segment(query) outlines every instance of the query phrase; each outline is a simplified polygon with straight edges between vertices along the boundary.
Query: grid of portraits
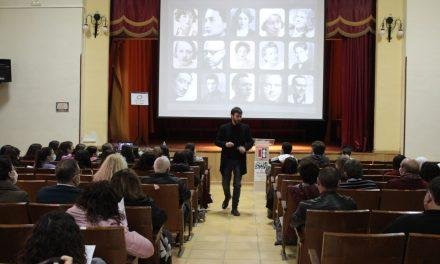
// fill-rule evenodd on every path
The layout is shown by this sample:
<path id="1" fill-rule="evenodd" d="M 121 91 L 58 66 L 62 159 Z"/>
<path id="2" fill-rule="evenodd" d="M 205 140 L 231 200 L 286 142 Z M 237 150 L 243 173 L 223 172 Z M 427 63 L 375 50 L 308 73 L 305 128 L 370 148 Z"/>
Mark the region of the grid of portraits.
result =
<path id="1" fill-rule="evenodd" d="M 175 9 L 173 13 L 172 70 L 172 85 L 171 89 L 174 94 L 174 100 L 180 102 L 189 102 L 196 101 L 216 104 L 253 102 L 286 103 L 296 105 L 302 105 L 313 104 L 315 57 L 315 14 L 311 8 L 294 8 L 290 9 L 278 8 L 233 8 L 225 10 L 210 8 L 189 8 L 185 9 Z"/>

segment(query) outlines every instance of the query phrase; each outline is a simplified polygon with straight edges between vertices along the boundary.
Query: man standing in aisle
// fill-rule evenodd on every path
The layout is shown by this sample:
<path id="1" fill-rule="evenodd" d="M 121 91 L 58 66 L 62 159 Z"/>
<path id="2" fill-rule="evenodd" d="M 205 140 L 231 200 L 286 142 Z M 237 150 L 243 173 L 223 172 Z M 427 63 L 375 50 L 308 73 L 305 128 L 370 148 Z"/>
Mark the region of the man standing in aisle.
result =
<path id="1" fill-rule="evenodd" d="M 252 148 L 254 141 L 251 135 L 249 126 L 241 123 L 242 115 L 242 110 L 238 107 L 234 107 L 231 111 L 231 122 L 222 125 L 219 130 L 215 142 L 217 146 L 222 148 L 221 157 L 220 171 L 222 175 L 222 184 L 225 197 L 222 206 L 223 210 L 227 208 L 231 199 L 230 184 L 232 173 L 234 174 L 233 182 L 232 209 L 231 214 L 235 216 L 239 216 L 238 205 L 240 196 L 242 175 L 246 174 L 247 170 L 246 165 L 246 151 Z"/>

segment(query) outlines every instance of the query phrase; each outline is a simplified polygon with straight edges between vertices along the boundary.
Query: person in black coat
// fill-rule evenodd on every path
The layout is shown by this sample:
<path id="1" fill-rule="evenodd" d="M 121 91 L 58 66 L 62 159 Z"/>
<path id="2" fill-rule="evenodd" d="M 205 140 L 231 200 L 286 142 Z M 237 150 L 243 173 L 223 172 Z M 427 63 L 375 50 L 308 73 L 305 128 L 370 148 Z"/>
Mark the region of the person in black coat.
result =
<path id="1" fill-rule="evenodd" d="M 62 204 L 73 204 L 82 191 L 78 186 L 80 179 L 80 170 L 77 161 L 73 159 L 60 161 L 56 168 L 55 173 L 58 183 L 57 185 L 49 186 L 44 187 L 38 191 L 37 196 L 37 203 Z"/>
<path id="2" fill-rule="evenodd" d="M 237 211 L 240 196 L 242 175 L 247 174 L 246 161 L 246 151 L 252 148 L 254 141 L 251 135 L 249 126 L 241 123 L 242 115 L 242 110 L 238 107 L 234 107 L 231 111 L 231 122 L 222 125 L 219 130 L 214 144 L 222 148 L 221 157 L 220 171 L 222 175 L 222 182 L 225 198 L 222 205 L 223 210 L 227 208 L 231 198 L 230 187 L 232 172 L 234 173 L 232 203 L 232 209 L 231 213 L 237 217 L 241 214 Z"/>

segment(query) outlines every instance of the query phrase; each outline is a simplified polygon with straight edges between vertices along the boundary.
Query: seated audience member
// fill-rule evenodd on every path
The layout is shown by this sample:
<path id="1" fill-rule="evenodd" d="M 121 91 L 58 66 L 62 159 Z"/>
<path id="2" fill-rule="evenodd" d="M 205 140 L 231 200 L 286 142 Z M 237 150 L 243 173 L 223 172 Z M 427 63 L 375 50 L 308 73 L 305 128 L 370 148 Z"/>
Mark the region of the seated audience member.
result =
<path id="1" fill-rule="evenodd" d="M 200 162 L 204 162 L 203 157 L 200 157 L 196 155 L 195 144 L 193 143 L 187 143 L 185 146 L 185 150 L 188 150 L 192 152 L 193 154 L 193 158 L 194 156 L 193 162 L 190 163 Z"/>
<path id="2" fill-rule="evenodd" d="M 81 194 L 82 190 L 77 187 L 80 181 L 80 170 L 76 161 L 74 160 L 64 160 L 59 162 L 55 171 L 55 176 L 57 180 L 57 185 L 48 186 L 44 187 L 38 191 L 37 198 L 37 203 L 62 204 L 70 204 L 74 203 L 79 195 Z"/>
<path id="3" fill-rule="evenodd" d="M 161 150 L 161 154 L 162 156 L 166 156 L 169 160 L 170 158 L 170 152 L 168 147 L 165 142 L 162 142 L 164 143 L 159 146 Z"/>
<path id="4" fill-rule="evenodd" d="M 309 159 L 305 158 L 300 161 L 298 169 L 299 174 L 301 177 L 302 181 L 303 182 L 295 186 L 300 188 L 307 187 L 305 186 L 309 186 L 314 190 L 316 190 L 317 197 L 319 193 L 317 186 L 317 178 L 319 174 L 319 168 L 316 164 L 316 163 Z"/>
<path id="5" fill-rule="evenodd" d="M 86 145 L 80 143 L 78 144 L 77 144 L 72 152 L 73 157 L 74 156 L 76 155 L 78 151 L 81 151 L 86 149 Z"/>
<path id="6" fill-rule="evenodd" d="M 50 162 L 54 162 L 56 158 L 56 156 L 52 148 L 48 147 L 43 147 L 42 149 L 37 152 L 35 163 L 35 168 L 50 169 L 55 169 L 56 166 Z"/>
<path id="7" fill-rule="evenodd" d="M 285 159 L 284 160 L 281 167 L 281 173 L 284 174 L 296 174 L 298 171 L 298 162 L 295 158 L 291 157 L 289 157 Z"/>
<path id="8" fill-rule="evenodd" d="M 91 162 L 93 162 L 97 161 L 98 158 L 97 151 L 98 150 L 96 146 L 88 146 L 86 149 L 88 152 L 89 153 Z"/>
<path id="9" fill-rule="evenodd" d="M 312 148 L 312 153 L 309 157 L 313 159 L 317 162 L 319 167 L 322 168 L 329 166 L 330 162 L 330 161 L 327 156 L 326 158 L 325 151 L 326 147 L 323 141 L 314 141 L 311 146 Z"/>
<path id="10" fill-rule="evenodd" d="M 132 147 L 133 151 L 133 152 L 135 159 L 136 160 L 140 158 L 139 149 L 139 147 L 138 146 L 134 146 Z"/>
<path id="11" fill-rule="evenodd" d="M 317 181 L 317 185 L 320 195 L 316 198 L 300 202 L 297 209 L 294 213 L 292 217 L 292 226 L 297 228 L 301 227 L 305 224 L 306 220 L 306 212 L 308 209 L 325 210 L 356 210 L 357 208 L 355 201 L 352 198 L 341 195 L 336 192 L 338 186 L 339 180 L 338 173 L 335 168 L 327 167 L 320 170 Z"/>
<path id="12" fill-rule="evenodd" d="M 147 184 L 178 184 L 179 188 L 179 200 L 180 204 L 182 204 L 191 197 L 191 193 L 188 189 L 180 179 L 170 174 L 170 163 L 169 159 L 165 156 L 161 156 L 156 159 L 154 163 L 154 168 L 155 174 L 152 176 L 141 177 L 141 182 Z"/>
<path id="13" fill-rule="evenodd" d="M 102 164 L 105 161 L 106 157 L 110 155 L 115 153 L 115 151 L 113 145 L 109 143 L 106 143 L 102 145 L 101 149 L 101 153 L 99 157 L 99 158 Z"/>
<path id="14" fill-rule="evenodd" d="M 400 176 L 400 172 L 399 171 L 401 163 L 406 157 L 404 155 L 398 154 L 393 159 L 392 163 L 393 169 L 383 174 L 386 176 Z"/>
<path id="15" fill-rule="evenodd" d="M 345 156 L 349 158 L 350 160 L 352 152 L 352 147 L 350 146 L 345 146 L 342 148 L 341 155 L 341 156 Z"/>
<path id="16" fill-rule="evenodd" d="M 68 158 L 72 156 L 73 148 L 73 143 L 70 141 L 64 141 L 66 142 L 61 142 L 59 147 L 56 159 L 56 161 L 60 161 L 62 159 L 67 157 Z"/>
<path id="17" fill-rule="evenodd" d="M 420 170 L 420 175 L 422 179 L 429 183 L 430 182 L 435 178 L 439 176 L 440 176 L 440 168 L 437 163 L 433 162 L 424 162 Z"/>
<path id="18" fill-rule="evenodd" d="M 20 159 L 20 150 L 17 148 L 13 146 L 9 145 L 4 145 L 0 150 L 0 155 L 4 155 L 8 157 L 12 163 L 13 166 L 18 167 L 22 165 L 19 159 Z"/>
<path id="19" fill-rule="evenodd" d="M 128 145 L 123 145 L 120 152 L 122 156 L 123 156 L 128 164 L 133 164 L 135 162 L 135 158 L 133 150 L 133 147 Z"/>
<path id="20" fill-rule="evenodd" d="M 152 170 L 154 170 L 153 167 L 154 162 L 157 157 L 155 153 L 154 152 L 150 150 L 143 153 L 133 167 L 133 169 L 140 172 L 144 172 L 146 173 Z M 139 175 L 142 176 L 144 175 Z"/>
<path id="21" fill-rule="evenodd" d="M 346 176 L 344 172 L 344 166 L 346 162 L 350 160 L 350 158 L 349 157 L 345 155 L 341 155 L 340 158 L 339 156 L 335 162 L 335 167 L 339 174 L 340 179 L 341 181 L 345 181 L 347 180 Z"/>
<path id="22" fill-rule="evenodd" d="M 60 142 L 56 140 L 53 140 L 49 142 L 48 147 L 52 149 L 54 152 L 55 153 L 59 152 L 58 151 L 58 147 L 59 149 Z"/>
<path id="23" fill-rule="evenodd" d="M 125 216 L 125 207 L 120 209 L 118 203 L 120 203 L 122 198 L 116 192 L 108 181 L 102 181 L 93 183 L 87 187 L 86 187 L 73 206 L 66 211 L 68 214 L 72 215 L 78 226 L 83 227 L 104 226 L 102 227 L 115 226 L 120 226 L 124 227 L 125 233 L 126 250 L 129 255 L 142 258 L 147 258 L 153 255 L 154 251 L 154 247 L 150 241 L 136 232 L 128 230 L 127 222 Z"/>
<path id="24" fill-rule="evenodd" d="M 190 167 L 187 161 L 187 157 L 183 151 L 178 151 L 180 152 L 175 152 L 173 159 L 171 163 L 170 171 L 175 172 L 187 172 L 191 171 Z"/>
<path id="25" fill-rule="evenodd" d="M 55 263 L 53 262 L 43 262 L 46 260 L 53 258 L 60 258 L 64 260 L 68 256 L 72 258 L 75 264 L 86 264 L 85 246 L 79 228 L 72 216 L 64 212 L 54 211 L 43 215 L 35 225 L 31 235 L 26 241 L 25 245 L 19 255 L 17 263 L 23 264 L 48 263 Z"/>
<path id="26" fill-rule="evenodd" d="M 93 181 L 95 182 L 100 181 L 110 181 L 113 175 L 117 172 L 123 169 L 127 169 L 128 167 L 127 163 L 125 159 L 121 154 L 117 153 L 113 154 L 112 154 L 107 157 L 93 177 Z"/>
<path id="27" fill-rule="evenodd" d="M 0 202 L 6 203 L 10 203 L 27 202 L 29 201 L 27 193 L 15 185 L 18 179 L 18 175 L 10 160 L 8 156 L 0 156 Z"/>
<path id="28" fill-rule="evenodd" d="M 33 161 L 36 159 L 37 152 L 42 149 L 42 145 L 38 143 L 35 143 L 30 145 L 25 155 L 21 158 L 22 160 Z"/>
<path id="29" fill-rule="evenodd" d="M 271 159 L 270 160 L 271 163 L 283 163 L 286 158 L 290 157 L 294 157 L 292 154 L 292 144 L 288 142 L 284 142 L 283 141 L 280 155 Z"/>
<path id="30" fill-rule="evenodd" d="M 440 176 L 431 181 L 429 185 L 423 202 L 425 211 L 421 214 L 410 215 L 402 216 L 398 218 L 391 224 L 386 228 L 385 233 L 399 233 L 401 232 L 408 233 L 440 234 Z"/>
<path id="31" fill-rule="evenodd" d="M 91 169 L 92 167 L 91 158 L 89 152 L 86 150 L 80 150 L 75 153 L 75 159 L 78 163 L 78 165 L 80 168 L 81 169 Z"/>
<path id="32" fill-rule="evenodd" d="M 422 189 L 426 189 L 427 183 L 420 177 L 419 172 L 419 164 L 413 159 L 406 158 L 402 162 L 399 171 L 401 176 L 397 179 L 393 179 L 389 181 L 386 185 L 385 189 L 404 189 L 411 190 Z"/>
<path id="33" fill-rule="evenodd" d="M 362 165 L 359 161 L 352 159 L 346 162 L 343 169 L 345 177 L 348 179 L 347 181 L 339 184 L 339 188 L 350 189 L 378 189 L 377 185 L 374 181 L 368 180 L 363 179 L 363 169 Z"/>
<path id="34" fill-rule="evenodd" d="M 152 220 L 153 228 L 156 232 L 162 227 L 167 219 L 166 213 L 155 205 L 153 200 L 144 194 L 141 188 L 141 183 L 138 176 L 130 169 L 125 169 L 115 173 L 111 180 L 111 184 L 113 188 L 120 196 L 124 198 L 124 202 L 125 206 L 147 206 L 151 207 L 152 211 Z"/>

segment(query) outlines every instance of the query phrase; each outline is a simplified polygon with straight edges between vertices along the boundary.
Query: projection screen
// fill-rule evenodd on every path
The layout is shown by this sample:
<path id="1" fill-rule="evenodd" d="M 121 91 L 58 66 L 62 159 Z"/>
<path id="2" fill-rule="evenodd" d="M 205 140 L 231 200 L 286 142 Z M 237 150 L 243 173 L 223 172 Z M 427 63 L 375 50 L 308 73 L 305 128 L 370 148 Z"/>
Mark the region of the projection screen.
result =
<path id="1" fill-rule="evenodd" d="M 159 117 L 208 117 L 219 118 L 228 117 L 230 109 L 235 106 L 242 107 L 245 118 L 302 119 L 322 119 L 323 99 L 324 1 L 320 0 L 198 0 L 163 0 L 161 4 L 159 84 Z"/>

